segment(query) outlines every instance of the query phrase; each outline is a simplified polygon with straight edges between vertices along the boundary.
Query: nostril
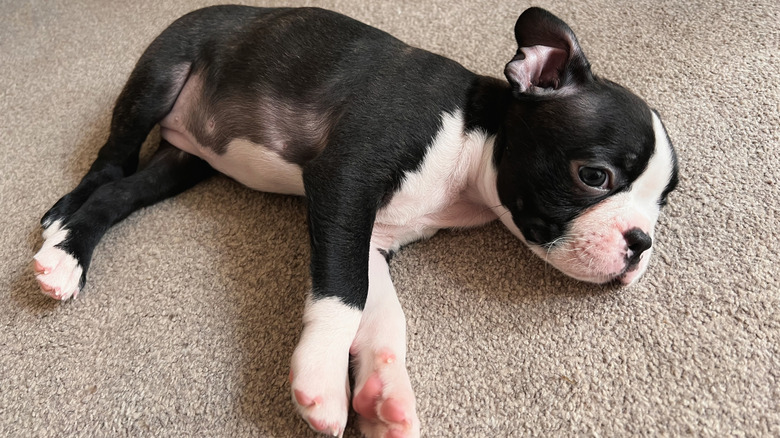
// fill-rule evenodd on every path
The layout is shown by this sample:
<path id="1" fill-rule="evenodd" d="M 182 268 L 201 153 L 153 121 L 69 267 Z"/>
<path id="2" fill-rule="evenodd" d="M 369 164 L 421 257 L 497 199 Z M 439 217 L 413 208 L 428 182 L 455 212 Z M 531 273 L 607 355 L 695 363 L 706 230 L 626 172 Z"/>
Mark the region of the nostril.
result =
<path id="1" fill-rule="evenodd" d="M 640 229 L 638 228 L 633 228 L 625 233 L 624 236 L 628 249 L 630 250 L 629 255 L 629 265 L 633 265 L 637 264 L 640 258 L 641 254 L 652 246 L 652 238 Z"/>

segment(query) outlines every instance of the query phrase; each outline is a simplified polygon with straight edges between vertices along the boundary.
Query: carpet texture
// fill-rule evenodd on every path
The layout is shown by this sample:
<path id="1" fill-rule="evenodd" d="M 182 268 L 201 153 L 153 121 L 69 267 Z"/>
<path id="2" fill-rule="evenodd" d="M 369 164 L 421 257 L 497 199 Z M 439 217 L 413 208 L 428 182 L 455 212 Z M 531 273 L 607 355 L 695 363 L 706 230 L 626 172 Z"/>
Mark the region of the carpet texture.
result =
<path id="1" fill-rule="evenodd" d="M 443 231 L 429 241 L 411 245 L 393 259 L 392 274 L 408 319 L 409 367 L 425 437 L 604 436 L 780 436 L 780 193 L 780 33 L 777 1 L 540 1 L 533 3 L 551 10 L 572 25 L 597 73 L 628 86 L 661 112 L 680 159 L 681 181 L 658 225 L 655 256 L 646 275 L 635 287 L 619 290 L 578 283 L 544 265 L 498 224 L 467 231 Z M 301 199 L 253 192 L 226 178 L 217 177 L 176 198 L 138 212 L 111 230 L 96 250 L 86 289 L 74 302 L 57 303 L 39 293 L 29 262 L 41 241 L 38 219 L 58 198 L 78 184 L 106 137 L 112 105 L 143 48 L 173 19 L 208 2 L 182 0 L 118 2 L 76 0 L 67 2 L 0 0 L 0 200 L 0 437 L 118 436 L 315 437 L 293 411 L 287 379 L 289 361 L 300 330 L 303 298 L 309 285 L 305 209 Z M 440 0 L 385 2 L 330 0 L 315 4 L 340 11 L 392 33 L 408 43 L 450 56 L 476 72 L 498 76 L 515 51 L 512 30 L 516 18 L 531 2 Z M 345 436 L 360 435 L 352 425 Z"/>

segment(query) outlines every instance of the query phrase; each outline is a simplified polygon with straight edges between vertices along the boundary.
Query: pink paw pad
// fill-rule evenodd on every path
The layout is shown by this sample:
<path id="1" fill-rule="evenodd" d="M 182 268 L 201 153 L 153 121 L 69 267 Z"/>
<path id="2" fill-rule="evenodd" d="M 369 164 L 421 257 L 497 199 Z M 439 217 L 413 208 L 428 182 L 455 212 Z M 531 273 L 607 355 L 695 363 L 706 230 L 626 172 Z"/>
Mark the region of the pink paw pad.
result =
<path id="1" fill-rule="evenodd" d="M 375 406 L 378 400 L 381 396 L 383 385 L 378 373 L 369 377 L 361 390 L 353 399 L 353 407 L 356 412 L 363 417 L 370 420 L 376 419 L 377 417 Z"/>
<path id="2" fill-rule="evenodd" d="M 388 398 L 382 405 L 380 411 L 381 416 L 387 421 L 393 423 L 397 423 L 401 424 L 406 422 L 407 415 L 404 407 L 401 403 L 394 399 Z"/>
<path id="3" fill-rule="evenodd" d="M 37 260 L 34 260 L 34 270 L 36 274 L 40 274 L 45 275 L 51 273 L 52 269 L 44 266 Z"/>
<path id="4" fill-rule="evenodd" d="M 383 401 L 381 400 L 383 387 L 383 384 L 378 373 L 371 376 L 366 382 L 361 390 L 353 399 L 353 407 L 357 413 L 366 419 L 371 420 L 379 419 L 385 422 L 406 425 L 408 416 L 406 408 L 402 402 L 392 398 L 388 398 Z"/>
<path id="5" fill-rule="evenodd" d="M 294 393 L 295 398 L 299 405 L 306 407 L 315 407 L 319 405 L 322 405 L 323 401 L 321 397 L 317 396 L 312 398 L 308 396 L 301 391 L 296 389 Z"/>
<path id="6" fill-rule="evenodd" d="M 381 348 L 369 354 L 365 354 L 362 365 L 366 367 L 364 381 L 352 399 L 352 405 L 355 411 L 359 416 L 360 428 L 364 435 L 369 437 L 394 438 L 419 438 L 419 422 L 416 417 L 414 397 L 405 368 L 403 358 L 399 359 L 391 348 Z"/>

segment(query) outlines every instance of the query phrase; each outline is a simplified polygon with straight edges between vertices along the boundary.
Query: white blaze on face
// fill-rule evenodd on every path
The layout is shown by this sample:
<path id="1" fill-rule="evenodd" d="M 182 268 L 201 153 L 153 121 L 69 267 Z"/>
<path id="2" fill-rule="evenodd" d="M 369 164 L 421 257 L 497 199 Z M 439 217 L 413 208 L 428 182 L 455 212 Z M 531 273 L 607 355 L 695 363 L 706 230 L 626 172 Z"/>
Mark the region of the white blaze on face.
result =
<path id="1" fill-rule="evenodd" d="M 654 225 L 660 212 L 659 202 L 662 194 L 671 180 L 674 169 L 674 160 L 671 146 L 662 124 L 657 115 L 653 113 L 653 126 L 656 140 L 654 153 L 649 162 L 647 167 L 640 177 L 633 183 L 629 192 L 631 207 L 643 214 L 652 221 L 652 226 L 645 232 L 652 237 Z"/>
<path id="2" fill-rule="evenodd" d="M 660 210 L 659 202 L 674 172 L 674 161 L 672 149 L 660 120 L 653 112 L 653 125 L 655 136 L 655 149 L 644 171 L 627 190 L 610 197 L 586 211 L 572 222 L 569 230 L 549 251 L 544 247 L 532 246 L 533 251 L 570 277 L 584 281 L 602 283 L 617 278 L 624 284 L 632 284 L 646 271 L 653 247 L 643 252 L 638 266 L 626 273 L 627 258 L 631 255 L 623 234 L 637 227 L 652 238 Z"/>

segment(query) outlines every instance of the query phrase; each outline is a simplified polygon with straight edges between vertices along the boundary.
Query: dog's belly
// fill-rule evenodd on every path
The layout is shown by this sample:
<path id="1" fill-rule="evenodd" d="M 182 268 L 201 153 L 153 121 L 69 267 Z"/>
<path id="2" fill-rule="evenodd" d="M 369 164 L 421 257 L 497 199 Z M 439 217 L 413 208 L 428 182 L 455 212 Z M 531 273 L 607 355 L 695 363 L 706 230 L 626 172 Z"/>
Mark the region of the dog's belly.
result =
<path id="1" fill-rule="evenodd" d="M 484 162 L 486 134 L 479 132 L 465 133 L 463 115 L 459 110 L 453 113 L 442 113 L 442 126 L 434 137 L 419 169 L 404 175 L 404 183 L 392 196 L 390 203 L 377 212 L 372 241 L 379 247 L 394 250 L 407 243 L 432 236 L 440 228 L 475 226 L 496 218 L 492 212 L 473 200 L 479 197 L 465 191 L 468 178 L 474 179 L 477 165 Z M 304 195 L 304 189 L 301 166 L 286 160 L 283 156 L 287 149 L 289 133 L 270 117 L 259 118 L 255 123 L 267 125 L 274 135 L 268 136 L 272 144 L 263 144 L 240 136 L 224 142 L 220 139 L 231 138 L 218 121 L 229 122 L 221 113 L 203 111 L 202 98 L 203 83 L 198 75 L 192 75 L 184 85 L 171 111 L 160 123 L 162 137 L 177 148 L 204 159 L 215 169 L 252 189 L 283 194 Z M 318 136 L 311 136 L 307 144 L 316 145 Z M 308 125 L 303 122 L 299 129 L 307 130 Z"/>
<path id="2" fill-rule="evenodd" d="M 244 139 L 234 139 L 229 143 L 226 152 L 218 154 L 198 144 L 191 134 L 163 126 L 161 130 L 162 137 L 179 149 L 202 158 L 218 171 L 255 190 L 284 194 L 303 195 L 304 191 L 301 168 L 297 165 L 287 162 L 276 153 L 263 146 Z"/>

